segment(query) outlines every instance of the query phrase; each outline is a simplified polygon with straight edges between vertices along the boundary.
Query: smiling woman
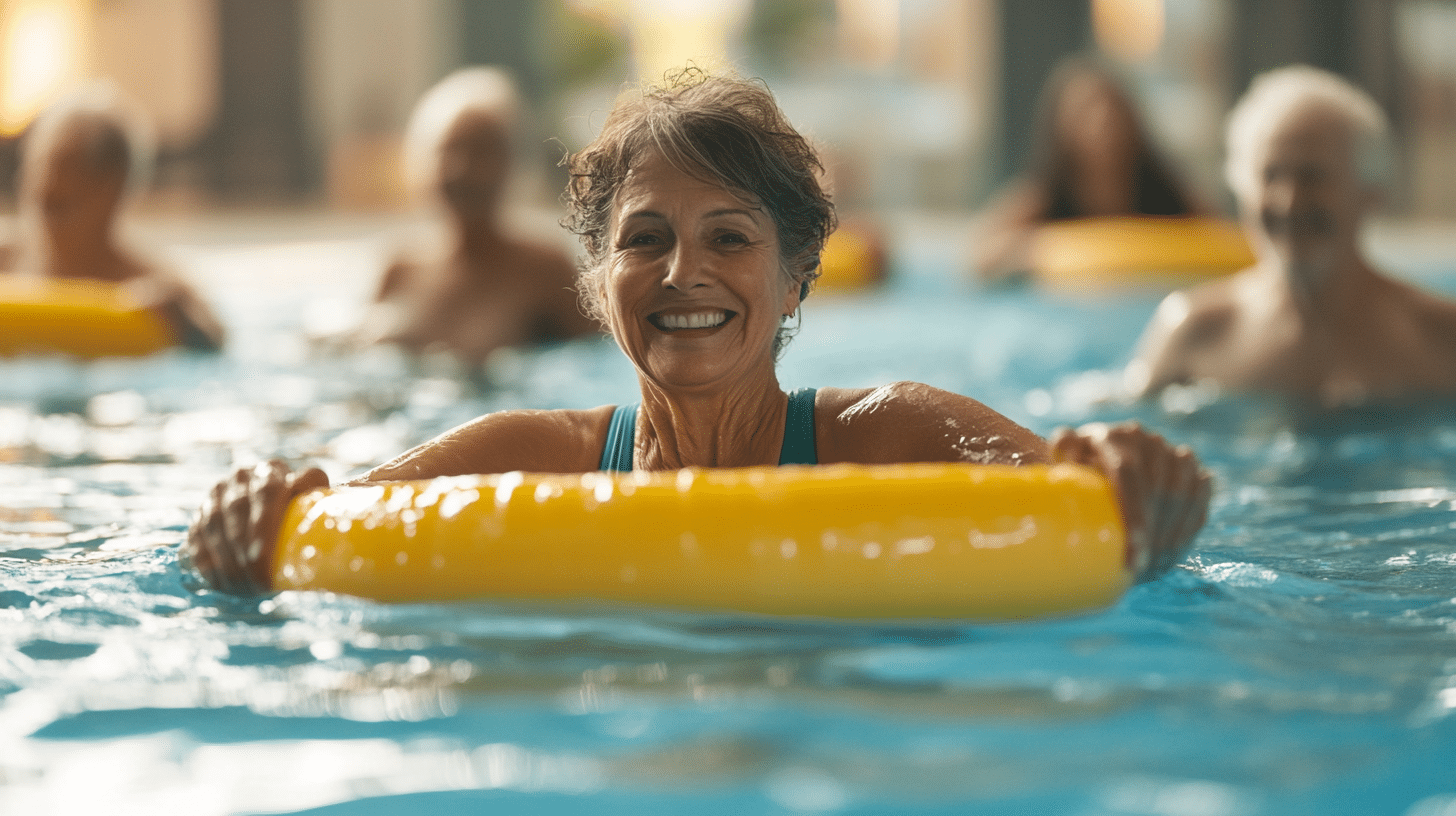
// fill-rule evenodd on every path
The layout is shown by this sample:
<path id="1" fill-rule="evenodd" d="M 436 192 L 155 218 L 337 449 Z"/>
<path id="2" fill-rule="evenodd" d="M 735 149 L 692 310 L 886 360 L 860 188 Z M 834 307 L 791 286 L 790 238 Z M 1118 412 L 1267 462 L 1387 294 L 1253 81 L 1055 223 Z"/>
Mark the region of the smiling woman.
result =
<path id="1" fill-rule="evenodd" d="M 663 387 L 709 384 L 720 378 L 748 373 L 738 369 L 763 369 L 757 378 L 772 377 L 773 355 L 781 322 L 799 307 L 799 291 L 779 265 L 779 243 L 773 221 L 761 206 L 747 204 L 735 193 L 682 172 L 660 153 L 649 153 L 631 171 L 620 190 L 610 230 L 604 273 L 594 280 L 606 324 L 646 380 Z"/>
<path id="2" fill-rule="evenodd" d="M 664 88 L 650 89 L 639 99 L 626 99 L 613 111 L 595 142 L 571 160 L 572 180 L 567 192 L 572 209 L 567 225 L 581 237 L 589 258 L 582 291 L 585 307 L 606 324 L 604 282 L 622 223 L 613 223 L 615 213 L 637 214 L 623 194 L 640 196 L 676 185 L 688 198 L 709 188 L 717 200 L 703 212 L 746 219 L 736 234 L 714 235 L 720 247 L 747 240 L 743 227 L 760 237 L 772 232 L 775 247 L 756 246 L 756 257 L 770 256 L 802 300 L 819 274 L 819 254 L 836 225 L 835 211 L 819 181 L 823 169 L 810 145 L 794 130 L 765 89 L 752 83 L 708 78 L 690 69 Z M 775 336 L 774 353 L 782 351 L 790 332 L 782 327 Z"/>
<path id="3" fill-rule="evenodd" d="M 1206 515 L 1210 483 L 1192 454 L 1133 424 L 1061 432 L 1051 444 L 973 399 L 909 381 L 873 388 L 824 388 L 787 394 L 779 387 L 774 362 L 785 341 L 784 319 L 796 311 L 818 272 L 820 252 L 835 223 L 833 207 L 818 183 L 819 161 L 761 83 L 688 71 L 617 106 L 596 142 L 569 160 L 568 225 L 581 237 L 589 257 L 579 285 L 585 306 L 605 325 L 636 368 L 642 397 L 640 405 L 549 411 L 506 411 L 484 415 L 368 472 L 356 484 L 519 471 L 543 473 L 769 466 L 780 464 L 880 464 L 930 462 L 1023 465 L 1056 460 L 1087 464 L 1109 475 L 1128 533 L 1130 564 L 1141 579 L 1154 576 L 1178 561 Z M 207 581 L 225 591 L 247 595 L 272 589 L 271 550 L 291 498 L 329 482 L 317 468 L 295 473 L 281 462 L 241 470 L 217 485 L 190 534 L 185 553 Z"/>

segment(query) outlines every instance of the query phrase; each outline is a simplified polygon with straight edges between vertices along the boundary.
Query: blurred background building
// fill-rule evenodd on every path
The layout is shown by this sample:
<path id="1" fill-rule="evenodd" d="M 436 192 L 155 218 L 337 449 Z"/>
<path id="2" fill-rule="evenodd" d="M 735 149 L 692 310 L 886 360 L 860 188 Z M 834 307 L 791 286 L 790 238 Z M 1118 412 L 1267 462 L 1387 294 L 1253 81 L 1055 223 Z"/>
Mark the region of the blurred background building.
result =
<path id="1" fill-rule="evenodd" d="M 1392 208 L 1403 216 L 1456 217 L 1456 3 L 1445 0 L 0 0 L 0 213 L 11 211 L 18 140 L 38 110 L 76 80 L 109 76 L 152 114 L 161 151 L 146 206 L 159 209 L 304 206 L 385 211 L 405 204 L 397 149 L 410 108 L 425 89 L 457 66 L 481 63 L 504 65 L 518 81 L 530 115 L 518 149 L 523 195 L 549 206 L 560 188 L 560 155 L 587 143 L 623 84 L 693 60 L 704 66 L 728 65 L 768 80 L 795 122 L 825 147 L 841 202 L 856 208 L 965 209 L 977 206 L 1023 166 L 1040 86 L 1057 61 L 1073 53 L 1099 52 L 1125 70 L 1160 138 L 1211 201 L 1228 202 L 1218 178 L 1223 114 L 1255 73 L 1287 62 L 1306 62 L 1339 72 L 1371 91 L 1393 116 L 1404 160 Z"/>

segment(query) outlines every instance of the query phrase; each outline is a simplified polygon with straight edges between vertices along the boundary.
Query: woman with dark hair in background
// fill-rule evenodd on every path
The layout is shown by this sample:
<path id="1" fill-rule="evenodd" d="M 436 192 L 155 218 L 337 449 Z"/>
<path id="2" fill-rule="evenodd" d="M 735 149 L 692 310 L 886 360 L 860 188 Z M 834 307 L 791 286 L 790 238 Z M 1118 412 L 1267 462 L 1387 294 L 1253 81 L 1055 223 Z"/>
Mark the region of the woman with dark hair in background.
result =
<path id="1" fill-rule="evenodd" d="M 1028 272 L 1031 238 L 1036 228 L 1044 222 L 1078 218 L 1128 215 L 1181 216 L 1200 214 L 1205 209 L 1156 149 L 1131 97 L 1112 70 L 1080 57 L 1063 63 L 1046 83 L 1041 102 L 1029 173 L 1011 186 L 988 210 L 974 253 L 976 273 L 985 281 L 999 281 Z"/>

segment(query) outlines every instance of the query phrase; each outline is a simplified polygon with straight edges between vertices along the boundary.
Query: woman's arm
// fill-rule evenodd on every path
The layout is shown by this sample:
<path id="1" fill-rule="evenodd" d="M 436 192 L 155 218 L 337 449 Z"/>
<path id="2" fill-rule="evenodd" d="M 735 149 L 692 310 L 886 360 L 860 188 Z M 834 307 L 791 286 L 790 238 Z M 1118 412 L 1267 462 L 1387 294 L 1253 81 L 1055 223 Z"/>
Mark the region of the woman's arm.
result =
<path id="1" fill-rule="evenodd" d="M 222 350 L 225 339 L 225 330 L 211 309 L 194 290 L 185 286 L 161 308 L 178 333 L 179 341 L 184 347 L 202 351 L 216 352 Z"/>
<path id="2" fill-rule="evenodd" d="M 1049 461 L 1046 442 L 1034 433 L 974 399 L 916 382 L 898 382 L 872 389 L 821 389 L 816 399 L 816 443 L 820 463 L 847 462 L 870 464 L 913 462 L 960 462 L 974 464 L 1031 464 Z"/>
<path id="3" fill-rule="evenodd" d="M 596 469 L 613 408 L 607 407 L 581 411 L 511 411 L 485 415 L 409 451 L 347 484 L 434 478 L 440 476 L 524 470 L 542 472 L 584 472 Z M 232 595 L 248 596 L 270 592 L 272 555 L 289 503 L 300 494 L 329 486 L 328 476 L 315 467 L 294 473 L 287 464 L 277 460 L 239 469 L 214 487 L 189 531 L 182 555 L 209 585 Z"/>
<path id="4" fill-rule="evenodd" d="M 1035 231 L 1044 219 L 1047 204 L 1045 194 L 1027 181 L 1014 184 L 982 211 L 970 250 L 972 271 L 982 283 L 993 284 L 1009 282 L 1030 274 L 1031 248 Z"/>
<path id="5" fill-rule="evenodd" d="M 1056 433 L 1050 443 L 973 399 L 918 383 L 901 382 L 871 390 L 823 389 L 816 407 L 819 420 L 816 435 L 821 462 L 889 463 L 894 462 L 956 462 L 1018 465 L 1068 461 L 1089 466 L 1105 474 L 1116 491 L 1128 535 L 1130 565 L 1139 580 L 1149 580 L 1179 562 L 1205 520 L 1211 492 L 1210 478 L 1187 447 L 1176 447 L 1136 423 L 1095 424 Z"/>
<path id="6" fill-rule="evenodd" d="M 483 415 L 408 451 L 349 483 L 362 484 L 383 481 L 428 479 L 443 476 L 516 471 L 566 473 L 586 472 L 597 469 L 614 405 L 581 411 L 512 410 Z"/>
<path id="7" fill-rule="evenodd" d="M 213 488 L 192 525 L 182 548 L 181 560 L 195 569 L 208 585 L 227 594 L 246 597 L 270 592 L 272 556 L 287 508 L 294 497 L 329 486 L 328 476 L 315 467 L 294 474 L 283 462 L 274 460 L 249 468 L 240 468 Z"/>

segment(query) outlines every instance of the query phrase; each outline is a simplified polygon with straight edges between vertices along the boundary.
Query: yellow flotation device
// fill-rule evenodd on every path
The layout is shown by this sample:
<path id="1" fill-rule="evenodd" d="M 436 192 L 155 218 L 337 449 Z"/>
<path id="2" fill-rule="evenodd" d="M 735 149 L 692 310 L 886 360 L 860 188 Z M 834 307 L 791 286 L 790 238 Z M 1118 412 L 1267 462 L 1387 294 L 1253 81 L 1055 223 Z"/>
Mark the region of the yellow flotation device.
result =
<path id="1" fill-rule="evenodd" d="M 826 240 L 820 256 L 820 275 L 815 283 L 816 289 L 823 291 L 845 291 L 869 288 L 880 284 L 885 279 L 887 271 L 886 266 L 885 250 L 877 235 L 865 228 L 852 225 L 843 225 Z"/>
<path id="2" fill-rule="evenodd" d="M 476 600 L 541 603 L 604 602 L 705 611 L 830 618 L 1010 620 L 1080 612 L 1114 603 L 1130 584 L 1122 520 L 1106 478 L 1083 466 L 991 466 L 911 464 L 876 466 L 847 465 L 559 475 L 511 473 L 341 488 L 302 495 L 289 508 L 271 568 L 274 590 L 324 590 L 390 602 Z"/>
<path id="3" fill-rule="evenodd" d="M 1222 219 L 1203 217 L 1109 217 L 1076 219 L 1049 222 L 1038 228 L 1032 240 L 1031 267 L 1038 279 L 1051 285 L 1075 288 L 1098 288 L 1124 286 L 1171 288 L 1235 272 L 1253 265 L 1256 259 L 1239 225 Z"/>
<path id="4" fill-rule="evenodd" d="M 94 280 L 41 278 L 0 273 L 0 355 L 63 353 L 85 358 L 112 356 L 140 356 L 157 352 L 174 344 L 173 332 L 155 312 L 138 304 L 123 285 Z"/>

